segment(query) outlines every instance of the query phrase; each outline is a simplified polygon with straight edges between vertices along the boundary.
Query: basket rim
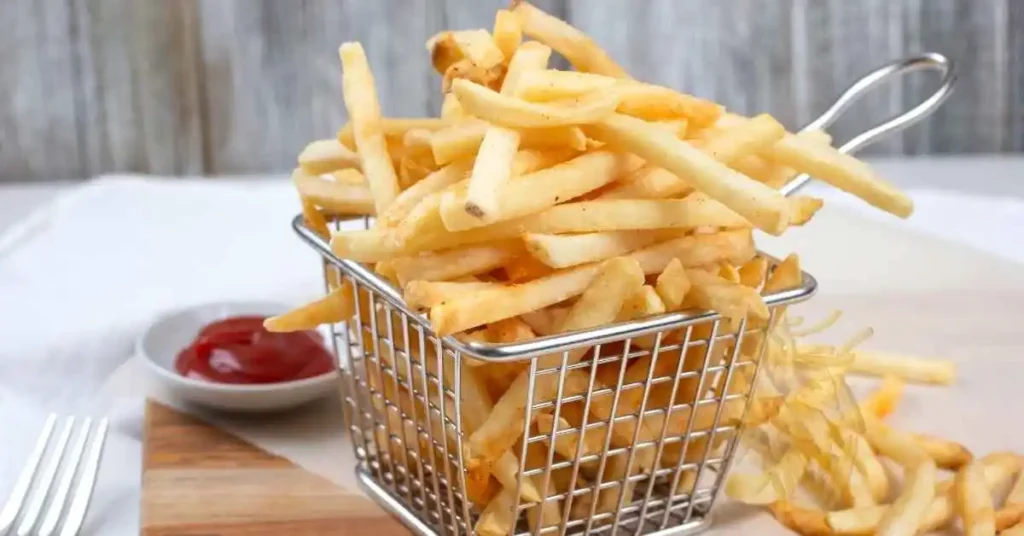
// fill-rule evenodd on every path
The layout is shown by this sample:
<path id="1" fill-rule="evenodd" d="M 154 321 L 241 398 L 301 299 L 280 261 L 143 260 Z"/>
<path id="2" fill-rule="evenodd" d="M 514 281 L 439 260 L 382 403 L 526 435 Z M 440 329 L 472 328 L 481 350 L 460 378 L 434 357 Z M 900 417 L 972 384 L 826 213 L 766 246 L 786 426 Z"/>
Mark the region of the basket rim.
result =
<path id="1" fill-rule="evenodd" d="M 554 334 L 520 342 L 498 344 L 462 341 L 451 335 L 441 337 L 432 330 L 427 316 L 408 307 L 398 289 L 389 282 L 357 262 L 341 258 L 334 253 L 328 242 L 304 224 L 303 215 L 294 216 L 292 223 L 293 230 L 325 259 L 364 286 L 383 296 L 389 305 L 403 313 L 422 328 L 424 335 L 442 341 L 450 350 L 488 362 L 514 362 L 554 353 L 562 352 L 586 345 L 596 345 L 671 329 L 676 329 L 721 319 L 721 314 L 713 311 L 694 313 L 674 312 L 582 330 Z M 806 271 L 802 271 L 802 283 L 797 288 L 774 292 L 763 296 L 769 309 L 805 301 L 815 295 L 818 289 L 817 280 Z M 760 254 L 777 264 L 779 259 L 758 250 Z M 740 331 L 745 331 L 747 322 L 745 318 L 740 327 Z"/>

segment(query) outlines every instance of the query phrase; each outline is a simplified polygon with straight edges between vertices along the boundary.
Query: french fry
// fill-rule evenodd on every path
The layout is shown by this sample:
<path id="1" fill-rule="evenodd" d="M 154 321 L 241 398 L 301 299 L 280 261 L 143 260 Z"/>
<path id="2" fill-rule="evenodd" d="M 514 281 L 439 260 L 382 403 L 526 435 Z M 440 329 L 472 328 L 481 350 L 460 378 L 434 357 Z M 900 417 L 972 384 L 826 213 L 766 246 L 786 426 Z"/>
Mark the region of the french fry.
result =
<path id="1" fill-rule="evenodd" d="M 955 481 L 955 504 L 957 513 L 963 521 L 963 528 L 965 536 L 992 536 L 996 535 L 995 518 L 995 512 L 991 495 L 985 480 L 984 470 L 979 463 L 975 462 L 966 465 L 958 471 Z"/>
<path id="2" fill-rule="evenodd" d="M 474 527 L 476 533 L 482 536 L 505 536 L 511 533 L 515 525 L 515 516 L 513 510 L 516 502 L 515 489 L 504 488 L 487 505 Z"/>
<path id="3" fill-rule="evenodd" d="M 584 72 L 547 69 L 527 73 L 521 78 L 517 94 L 521 98 L 533 102 L 546 102 L 577 98 L 583 95 L 597 91 L 612 91 L 620 81 L 614 77 L 594 74 Z"/>
<path id="4" fill-rule="evenodd" d="M 266 330 L 272 332 L 286 332 L 311 330 L 322 324 L 332 324 L 346 320 L 355 314 L 354 295 L 351 285 L 346 282 L 323 297 L 286 313 L 267 318 L 263 323 Z"/>
<path id="5" fill-rule="evenodd" d="M 451 300 L 431 308 L 430 318 L 433 329 L 444 336 L 505 318 L 517 316 L 561 302 L 581 294 L 597 273 L 599 266 L 588 264 L 557 272 L 549 276 L 522 284 L 481 292 Z M 754 253 L 749 231 L 729 231 L 710 235 L 689 236 L 653 245 L 630 254 L 627 258 L 637 261 L 645 274 L 660 273 L 673 258 L 678 258 L 686 267 L 701 266 L 724 260 L 743 263 L 753 257 Z M 340 235 L 336 234 L 332 242 L 332 248 Z"/>
<path id="6" fill-rule="evenodd" d="M 295 169 L 292 175 L 293 182 L 301 197 L 320 207 L 326 212 L 333 214 L 374 214 L 375 204 L 371 192 L 365 185 L 353 184 L 349 182 L 332 180 L 318 175 L 312 175 L 301 169 Z M 346 175 L 357 176 L 361 175 L 358 171 L 351 169 L 346 171 Z"/>
<path id="7" fill-rule="evenodd" d="M 454 32 L 448 31 L 443 31 L 430 37 L 425 44 L 427 50 L 431 57 L 431 62 L 438 74 L 444 74 L 450 66 L 464 58 L 463 54 L 455 39 Z"/>
<path id="8" fill-rule="evenodd" d="M 335 139 L 315 140 L 308 144 L 298 156 L 298 164 L 302 170 L 311 175 L 324 174 L 343 169 L 360 167 L 360 159 L 358 155 Z"/>
<path id="9" fill-rule="evenodd" d="M 996 511 L 995 516 L 997 530 L 1004 531 L 1000 534 L 1005 534 L 1013 529 L 1019 529 L 1024 528 L 1024 522 L 1021 521 L 1024 516 L 1024 474 L 1018 474 L 1013 485 L 1006 496 L 1003 506 Z"/>
<path id="10" fill-rule="evenodd" d="M 397 227 L 413 209 L 427 196 L 441 191 L 455 183 L 465 179 L 471 167 L 470 162 L 466 161 L 458 161 L 447 165 L 429 175 L 400 193 L 393 203 L 378 219 L 379 224 L 386 227 Z"/>
<path id="11" fill-rule="evenodd" d="M 885 352 L 857 350 L 853 352 L 853 362 L 848 366 L 847 372 L 874 375 L 892 375 L 903 379 L 907 382 L 945 385 L 951 385 L 955 382 L 956 366 L 952 361 L 933 359 L 928 359 Z"/>
<path id="12" fill-rule="evenodd" d="M 739 269 L 740 282 L 744 285 L 751 288 L 759 289 L 765 281 L 767 273 L 768 262 L 766 257 L 761 256 L 757 256 L 744 264 Z"/>
<path id="13" fill-rule="evenodd" d="M 650 84 L 630 82 L 617 85 L 611 93 L 617 96 L 619 102 L 617 109 L 621 114 L 651 121 L 684 118 L 695 128 L 701 128 L 714 122 L 722 114 L 722 107 L 714 102 L 702 99 L 667 88 Z"/>
<path id="14" fill-rule="evenodd" d="M 492 221 L 498 209 L 498 195 L 512 176 L 512 164 L 520 144 L 520 135 L 518 131 L 495 125 L 490 125 L 484 135 L 468 183 L 464 207 L 466 212 L 475 217 L 487 221 Z M 514 95 L 518 81 L 524 72 L 543 69 L 547 64 L 552 50 L 544 45 L 532 43 L 520 47 L 511 60 L 501 90 L 502 95 Z"/>
<path id="15" fill-rule="evenodd" d="M 339 50 L 344 72 L 343 81 L 343 94 L 346 108 L 352 120 L 354 139 L 361 162 L 362 169 L 372 192 L 377 213 L 382 213 L 399 194 L 398 180 L 388 152 L 380 124 L 381 114 L 373 76 L 361 45 L 357 43 L 344 43 Z"/>
<path id="16" fill-rule="evenodd" d="M 558 434 L 554 440 L 554 448 L 558 454 L 568 460 L 572 460 L 601 453 L 604 447 L 607 428 L 588 428 L 586 432 L 582 434 L 579 430 L 568 434 Z M 555 417 L 549 414 L 537 416 L 536 425 L 539 433 L 551 436 L 554 431 Z M 578 428 L 560 416 L 558 422 L 558 430 L 563 431 Z M 581 434 L 584 439 L 580 445 Z"/>
<path id="17" fill-rule="evenodd" d="M 734 126 L 721 130 L 706 140 L 701 149 L 715 159 L 726 164 L 730 164 L 735 160 L 748 154 L 756 153 L 769 146 L 782 138 L 786 133 L 785 128 L 769 115 L 762 114 Z"/>
<path id="18" fill-rule="evenodd" d="M 485 273 L 504 264 L 522 252 L 517 244 L 501 244 L 492 246 L 478 246 L 445 251 L 411 257 L 396 258 L 392 261 L 399 282 L 402 286 L 415 279 L 427 281 L 445 281 L 464 276 Z"/>
<path id="19" fill-rule="evenodd" d="M 371 229 L 363 231 L 349 231 L 334 233 L 331 238 L 331 247 L 333 252 L 341 258 L 361 262 L 372 263 L 380 261 L 393 259 L 408 254 L 399 242 L 393 230 L 383 229 Z"/>
<path id="20" fill-rule="evenodd" d="M 509 10 L 501 9 L 496 12 L 495 20 L 492 33 L 494 43 L 501 52 L 507 62 L 512 58 L 522 41 L 522 27 L 518 17 Z"/>
<path id="21" fill-rule="evenodd" d="M 569 307 L 559 306 L 552 306 L 525 313 L 519 317 L 537 334 L 543 336 L 550 335 L 558 332 L 564 321 L 569 311 Z"/>
<path id="22" fill-rule="evenodd" d="M 625 70 L 614 62 L 592 39 L 579 30 L 523 0 L 516 0 L 511 9 L 521 22 L 524 34 L 549 46 L 563 56 L 579 71 L 600 74 L 620 78 L 630 78 Z"/>
<path id="23" fill-rule="evenodd" d="M 666 310 L 677 310 L 681 308 L 685 299 L 691 288 L 691 282 L 684 267 L 679 259 L 672 259 L 663 271 L 659 274 L 655 288 L 658 294 L 665 306 Z"/>
<path id="24" fill-rule="evenodd" d="M 444 165 L 460 159 L 474 158 L 489 127 L 487 123 L 470 117 L 449 127 L 431 133 L 429 141 L 431 153 L 437 165 Z M 582 151 L 587 148 L 585 134 L 577 127 L 549 127 L 551 128 L 519 129 L 520 144 L 523 148 L 567 151 L 565 150 Z"/>
<path id="25" fill-rule="evenodd" d="M 304 224 L 312 230 L 323 239 L 330 239 L 330 232 L 327 221 L 323 214 L 319 211 L 313 202 L 304 198 L 300 198 Z"/>
<path id="26" fill-rule="evenodd" d="M 622 115 L 615 114 L 585 128 L 591 136 L 602 141 L 610 141 L 680 176 L 685 176 L 693 186 L 740 214 L 757 227 L 772 234 L 780 234 L 787 227 L 789 210 L 785 199 L 777 192 L 734 171 L 683 141 L 660 129 L 641 120 Z"/>
<path id="27" fill-rule="evenodd" d="M 640 160 L 632 156 L 600 151 L 582 155 L 552 167 L 517 177 L 506 185 L 503 192 L 501 211 L 493 216 L 494 220 L 507 220 L 531 214 L 580 196 L 610 183 L 620 176 L 631 171 L 640 165 Z M 487 223 L 466 213 L 464 209 L 466 196 L 465 192 L 457 188 L 445 192 L 441 200 L 441 214 L 445 227 L 450 231 L 464 230 L 482 226 Z"/>
<path id="28" fill-rule="evenodd" d="M 551 275 L 555 270 L 530 255 L 519 255 L 514 258 L 505 264 L 503 268 L 507 281 L 511 283 L 520 283 Z"/>
<path id="29" fill-rule="evenodd" d="M 619 322 L 639 319 L 666 313 L 666 307 L 653 286 L 644 285 L 624 302 L 617 318 Z M 635 337 L 631 343 L 638 347 L 649 350 L 654 348 L 657 338 L 656 334 Z M 637 360 L 630 367 L 636 366 Z"/>
<path id="30" fill-rule="evenodd" d="M 451 83 L 451 88 L 458 98 L 461 105 L 467 113 L 496 125 L 512 128 L 534 128 L 583 125 L 599 120 L 613 113 L 618 103 L 618 96 L 609 92 L 588 94 L 575 99 L 539 104 L 504 95 L 477 83 L 463 79 L 454 79 Z"/>
<path id="31" fill-rule="evenodd" d="M 893 412 L 903 395 L 905 386 L 904 382 L 896 376 L 885 376 L 881 385 L 860 403 L 860 412 L 878 419 L 884 419 Z"/>
<path id="32" fill-rule="evenodd" d="M 790 212 L 790 225 L 801 226 L 808 222 L 820 209 L 824 203 L 822 199 L 806 196 L 794 196 L 787 199 Z"/>
<path id="33" fill-rule="evenodd" d="M 662 233 L 639 231 L 611 231 L 585 234 L 562 235 L 535 233 L 525 233 L 523 238 L 527 251 L 536 259 L 553 268 L 565 268 L 602 260 L 632 252 L 658 241 L 662 237 Z"/>
<path id="34" fill-rule="evenodd" d="M 831 146 L 815 142 L 796 136 L 788 135 L 774 145 L 769 152 L 771 158 L 781 164 L 809 174 L 834 186 L 861 198 L 876 207 L 903 218 L 909 217 L 913 210 L 913 203 L 910 198 L 882 179 L 865 163 L 851 156 L 841 153 Z"/>
<path id="35" fill-rule="evenodd" d="M 973 456 L 969 450 L 961 444 L 948 440 L 924 434 L 916 433 L 911 433 L 910 436 L 934 461 L 939 468 L 951 470 L 957 470 L 972 461 Z"/>
<path id="36" fill-rule="evenodd" d="M 872 506 L 833 511 L 826 514 L 826 522 L 833 533 L 845 535 L 874 534 L 878 533 L 882 519 L 895 505 L 876 505 Z M 928 507 L 920 528 L 920 532 L 928 532 L 947 525 L 954 514 L 954 496 L 952 482 L 938 484 L 932 491 L 936 494 Z M 981 460 L 985 475 L 986 482 L 991 490 L 1001 486 L 1020 470 L 1021 462 L 1017 455 L 1006 453 L 995 453 L 987 456 Z"/>
<path id="37" fill-rule="evenodd" d="M 586 290 L 570 311 L 561 329 L 568 331 L 582 329 L 611 322 L 617 315 L 624 300 L 643 284 L 643 275 L 635 261 L 620 257 L 591 268 L 589 277 L 584 278 L 587 285 Z M 497 403 L 485 424 L 470 436 L 467 449 L 471 463 L 483 463 L 496 458 L 512 446 L 522 433 L 527 391 L 531 379 L 524 371 L 513 383 Z M 535 378 L 534 395 L 536 400 L 550 399 L 556 394 L 558 377 L 550 374 Z M 566 358 L 568 365 L 577 363 L 586 353 L 586 348 L 572 351 Z M 434 315 L 436 308 L 431 311 L 431 322 Z M 546 305 L 527 309 L 536 310 Z M 498 308 L 494 302 L 491 307 Z"/>
<path id="38" fill-rule="evenodd" d="M 505 56 L 492 38 L 488 31 L 481 29 L 455 31 L 450 33 L 463 58 L 467 59 L 476 66 L 486 69 L 490 69 L 498 66 L 504 62 Z"/>
<path id="39" fill-rule="evenodd" d="M 482 282 L 449 282 L 414 280 L 408 282 L 404 287 L 403 296 L 408 306 L 413 309 L 428 309 L 433 306 L 454 298 L 472 293 L 500 287 L 500 283 Z"/>
<path id="40" fill-rule="evenodd" d="M 801 508 L 787 501 L 779 501 L 769 504 L 769 511 L 782 525 L 800 534 L 807 536 L 828 536 L 834 533 L 827 524 L 823 512 Z"/>
<path id="41" fill-rule="evenodd" d="M 686 270 L 686 276 L 691 284 L 688 296 L 697 307 L 717 311 L 727 318 L 738 321 L 750 314 L 754 317 L 761 319 L 768 319 L 769 312 L 760 295 L 753 289 L 727 280 L 717 275 L 700 270 Z"/>
<path id="42" fill-rule="evenodd" d="M 903 490 L 879 521 L 877 533 L 883 535 L 916 535 L 921 527 L 935 496 L 936 474 L 936 464 L 919 445 L 909 436 L 889 428 L 872 418 L 865 418 L 866 438 L 879 453 L 893 459 L 905 467 Z"/>
<path id="43" fill-rule="evenodd" d="M 765 283 L 762 293 L 766 295 L 769 294 L 798 287 L 802 281 L 802 274 L 799 261 L 799 257 L 795 254 L 790 254 L 772 270 Z"/>
<path id="44" fill-rule="evenodd" d="M 406 133 L 410 130 L 421 130 L 436 131 L 450 126 L 455 123 L 451 120 L 439 118 L 381 118 L 378 123 L 381 132 L 387 140 L 401 143 Z M 338 141 L 348 148 L 352 149 L 356 148 L 353 122 L 348 122 L 337 134 Z"/>
<path id="45" fill-rule="evenodd" d="M 440 115 L 442 120 L 456 121 L 467 117 L 458 100 L 457 96 L 454 94 L 449 92 L 444 95 Z M 437 161 L 435 156 L 435 162 L 439 165 L 443 165 L 442 163 Z"/>

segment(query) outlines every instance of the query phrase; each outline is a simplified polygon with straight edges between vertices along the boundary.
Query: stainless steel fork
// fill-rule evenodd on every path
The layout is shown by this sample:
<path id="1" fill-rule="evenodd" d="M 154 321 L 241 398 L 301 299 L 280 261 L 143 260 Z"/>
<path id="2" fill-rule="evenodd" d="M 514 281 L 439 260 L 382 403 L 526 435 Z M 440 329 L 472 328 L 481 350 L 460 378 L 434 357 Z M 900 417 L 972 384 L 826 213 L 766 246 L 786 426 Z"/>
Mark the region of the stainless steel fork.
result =
<path id="1" fill-rule="evenodd" d="M 107 433 L 108 423 L 106 418 L 95 421 L 86 417 L 78 427 L 76 417 L 66 417 L 56 440 L 52 441 L 59 417 L 52 413 L 48 418 L 26 465 L 20 474 L 9 498 L 0 513 L 0 536 L 7 536 L 16 525 L 17 536 L 52 536 L 60 528 L 60 536 L 73 536 L 79 533 L 92 495 Z"/>

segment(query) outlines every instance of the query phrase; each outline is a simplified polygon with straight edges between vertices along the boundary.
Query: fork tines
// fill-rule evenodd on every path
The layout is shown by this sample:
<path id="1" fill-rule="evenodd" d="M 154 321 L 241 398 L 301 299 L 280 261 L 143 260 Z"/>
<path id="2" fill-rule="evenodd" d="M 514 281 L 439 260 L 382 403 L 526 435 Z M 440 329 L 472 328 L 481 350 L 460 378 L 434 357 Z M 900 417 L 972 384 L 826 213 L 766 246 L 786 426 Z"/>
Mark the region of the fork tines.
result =
<path id="1" fill-rule="evenodd" d="M 109 423 L 105 418 L 94 422 L 92 418 L 77 419 L 73 416 L 60 419 L 52 413 L 47 420 L 26 465 L 20 474 L 9 498 L 0 513 L 0 536 L 7 536 L 16 525 L 18 536 L 52 536 L 59 527 L 61 536 L 72 536 L 79 533 L 93 490 Z M 62 421 L 59 434 L 53 439 L 58 420 Z"/>

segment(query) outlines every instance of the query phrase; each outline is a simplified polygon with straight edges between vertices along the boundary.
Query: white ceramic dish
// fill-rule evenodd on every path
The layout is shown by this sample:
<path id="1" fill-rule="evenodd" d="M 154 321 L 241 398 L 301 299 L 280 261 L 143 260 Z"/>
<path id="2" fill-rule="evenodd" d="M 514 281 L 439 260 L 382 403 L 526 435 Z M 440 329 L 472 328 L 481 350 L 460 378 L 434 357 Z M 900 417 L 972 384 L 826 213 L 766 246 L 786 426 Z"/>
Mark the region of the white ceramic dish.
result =
<path id="1" fill-rule="evenodd" d="M 173 312 L 160 317 L 144 331 L 137 343 L 138 354 L 146 364 L 153 378 L 174 396 L 182 400 L 218 410 L 236 412 L 268 412 L 289 409 L 338 392 L 338 375 L 336 371 L 316 377 L 280 383 L 257 385 L 231 385 L 219 384 L 183 377 L 174 370 L 174 363 L 179 351 L 189 345 L 202 327 L 214 321 L 233 316 L 246 315 L 272 316 L 288 309 L 284 305 L 262 302 L 225 302 L 197 306 Z"/>

